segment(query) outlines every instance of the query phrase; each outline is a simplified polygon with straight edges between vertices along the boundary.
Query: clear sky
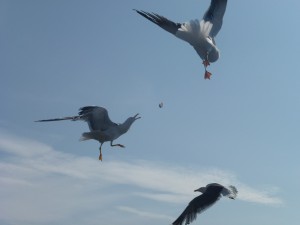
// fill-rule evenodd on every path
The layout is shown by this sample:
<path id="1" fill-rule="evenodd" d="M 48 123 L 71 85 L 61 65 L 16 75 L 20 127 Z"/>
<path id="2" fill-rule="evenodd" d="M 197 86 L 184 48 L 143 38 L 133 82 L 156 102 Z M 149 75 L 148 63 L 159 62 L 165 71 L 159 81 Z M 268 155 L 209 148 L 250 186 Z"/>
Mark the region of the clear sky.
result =
<path id="1" fill-rule="evenodd" d="M 0 99 L 1 103 L 0 138 L 0 225 L 76 225 L 117 224 L 130 225 L 171 224 L 183 210 L 191 199 L 197 195 L 193 190 L 212 182 L 235 185 L 239 191 L 237 200 L 222 199 L 214 206 L 199 216 L 193 224 L 222 225 L 266 225 L 299 224 L 300 155 L 299 122 L 300 109 L 299 40 L 300 2 L 295 0 L 278 1 L 266 0 L 243 1 L 239 0 L 229 0 L 223 26 L 216 39 L 221 55 L 220 59 L 209 67 L 213 75 L 211 80 L 203 80 L 204 69 L 200 59 L 192 47 L 161 29 L 134 12 L 133 8 L 156 12 L 176 22 L 182 22 L 202 17 L 209 4 L 210 0 L 170 1 L 106 0 L 96 1 L 60 0 L 46 1 L 0 0 Z M 99 105 L 107 108 L 111 119 L 119 123 L 139 112 L 143 118 L 133 124 L 130 131 L 115 141 L 125 145 L 125 149 L 111 148 L 107 142 L 103 146 L 103 162 L 98 161 L 99 145 L 96 141 L 79 142 L 80 134 L 89 130 L 85 122 L 72 122 L 34 123 L 34 120 L 76 115 L 79 108 L 88 105 Z M 159 102 L 164 102 L 164 108 L 158 108 Z"/>

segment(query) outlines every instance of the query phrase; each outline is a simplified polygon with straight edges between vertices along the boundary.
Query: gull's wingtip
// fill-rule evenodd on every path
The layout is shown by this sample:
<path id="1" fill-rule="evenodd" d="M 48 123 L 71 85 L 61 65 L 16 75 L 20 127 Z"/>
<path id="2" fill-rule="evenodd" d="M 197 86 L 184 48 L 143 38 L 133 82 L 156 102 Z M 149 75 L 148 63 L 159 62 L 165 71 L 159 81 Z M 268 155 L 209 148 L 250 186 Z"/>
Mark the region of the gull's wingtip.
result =
<path id="1" fill-rule="evenodd" d="M 33 121 L 36 122 L 46 122 L 43 120 L 35 120 L 37 121 Z"/>
<path id="2" fill-rule="evenodd" d="M 141 15 L 145 17 L 145 14 L 149 14 L 148 13 L 142 10 L 132 9 L 132 10 Z M 146 18 L 147 18 L 147 17 L 146 16 Z"/>

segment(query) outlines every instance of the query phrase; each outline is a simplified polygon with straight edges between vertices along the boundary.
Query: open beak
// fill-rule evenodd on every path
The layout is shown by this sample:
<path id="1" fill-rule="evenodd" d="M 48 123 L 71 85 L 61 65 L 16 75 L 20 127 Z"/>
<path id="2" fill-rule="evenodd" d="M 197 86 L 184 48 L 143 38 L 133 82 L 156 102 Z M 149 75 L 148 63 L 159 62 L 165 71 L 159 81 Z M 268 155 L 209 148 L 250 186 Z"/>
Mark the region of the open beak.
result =
<path id="1" fill-rule="evenodd" d="M 140 114 L 138 113 L 134 116 L 135 120 L 142 118 L 138 115 Z"/>

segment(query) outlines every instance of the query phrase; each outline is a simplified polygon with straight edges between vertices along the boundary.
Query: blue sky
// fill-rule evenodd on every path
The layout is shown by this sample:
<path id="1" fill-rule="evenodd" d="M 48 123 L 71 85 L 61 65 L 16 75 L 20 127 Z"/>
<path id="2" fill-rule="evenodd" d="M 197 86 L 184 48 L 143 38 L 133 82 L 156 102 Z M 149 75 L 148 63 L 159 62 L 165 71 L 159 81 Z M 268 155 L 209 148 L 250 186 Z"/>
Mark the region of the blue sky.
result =
<path id="1" fill-rule="evenodd" d="M 199 216 L 193 224 L 269 225 L 295 224 L 300 220 L 299 210 L 299 146 L 300 82 L 298 60 L 300 32 L 298 28 L 300 2 L 294 0 L 280 1 L 247 1 L 229 0 L 223 26 L 216 39 L 221 55 L 220 59 L 208 68 L 213 73 L 212 80 L 203 80 L 204 70 L 200 59 L 192 47 L 169 34 L 132 11 L 133 8 L 156 12 L 176 22 L 182 22 L 201 17 L 209 5 L 209 0 L 173 1 L 104 0 L 100 1 L 31 1 L 1 0 L 0 5 L 0 94 L 1 108 L 0 131 L 0 223 L 4 225 L 93 224 L 171 224 L 196 194 L 192 190 L 212 182 L 235 185 L 239 191 L 238 200 L 232 201 L 224 198 L 213 207 Z M 107 108 L 111 119 L 116 122 L 121 122 L 139 112 L 143 118 L 134 123 L 129 132 L 115 142 L 125 144 L 125 149 L 111 148 L 107 143 L 103 145 L 103 162 L 98 161 L 98 143 L 94 141 L 79 142 L 80 134 L 88 130 L 87 124 L 81 122 L 33 123 L 38 119 L 52 118 L 77 114 L 79 108 L 86 105 L 99 105 Z M 161 102 L 165 102 L 162 110 L 157 106 Z"/>

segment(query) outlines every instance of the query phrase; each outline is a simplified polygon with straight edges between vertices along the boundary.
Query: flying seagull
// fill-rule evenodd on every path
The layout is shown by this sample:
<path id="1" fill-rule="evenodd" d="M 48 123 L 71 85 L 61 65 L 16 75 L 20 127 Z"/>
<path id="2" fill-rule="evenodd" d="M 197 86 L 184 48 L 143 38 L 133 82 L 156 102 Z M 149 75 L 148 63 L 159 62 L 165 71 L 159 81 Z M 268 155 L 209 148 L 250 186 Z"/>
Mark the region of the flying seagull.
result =
<path id="1" fill-rule="evenodd" d="M 176 23 L 166 18 L 155 13 L 151 13 L 140 10 L 133 9 L 147 19 L 161 27 L 163 29 L 171 33 L 177 37 L 187 42 L 192 45 L 202 60 L 205 68 L 205 72 L 204 79 L 210 79 L 211 73 L 207 71 L 207 67 L 213 62 L 217 61 L 220 55 L 219 50 L 216 45 L 215 38 L 222 26 L 223 17 L 225 13 L 227 2 L 227 0 L 211 0 L 211 4 L 201 20 L 195 19 L 188 22 L 182 23 Z"/>
<path id="2" fill-rule="evenodd" d="M 104 142 L 110 141 L 110 144 L 112 147 L 117 146 L 124 148 L 125 146 L 121 144 L 113 144 L 113 141 L 119 137 L 127 132 L 135 120 L 140 119 L 139 114 L 137 114 L 133 117 L 129 117 L 124 123 L 120 124 L 115 123 L 111 121 L 105 108 L 96 106 L 86 106 L 79 109 L 78 116 L 65 117 L 53 119 L 39 120 L 34 122 L 47 122 L 54 121 L 69 120 L 74 121 L 81 120 L 87 122 L 89 126 L 90 132 L 86 132 L 82 134 L 81 141 L 93 139 L 99 141 L 101 145 L 99 149 L 100 151 L 99 160 L 103 161 L 102 160 L 102 146 Z"/>
<path id="3" fill-rule="evenodd" d="M 201 188 L 195 190 L 195 192 L 202 192 L 203 194 L 193 199 L 182 213 L 173 223 L 173 225 L 182 225 L 185 220 L 185 224 L 189 224 L 195 220 L 197 216 L 198 213 L 200 213 L 212 205 L 218 200 L 220 199 L 221 195 L 225 196 L 231 199 L 235 199 L 238 192 L 236 188 L 233 186 L 229 186 L 228 188 L 216 183 L 213 183 L 206 185 L 206 187 L 199 187 Z"/>

